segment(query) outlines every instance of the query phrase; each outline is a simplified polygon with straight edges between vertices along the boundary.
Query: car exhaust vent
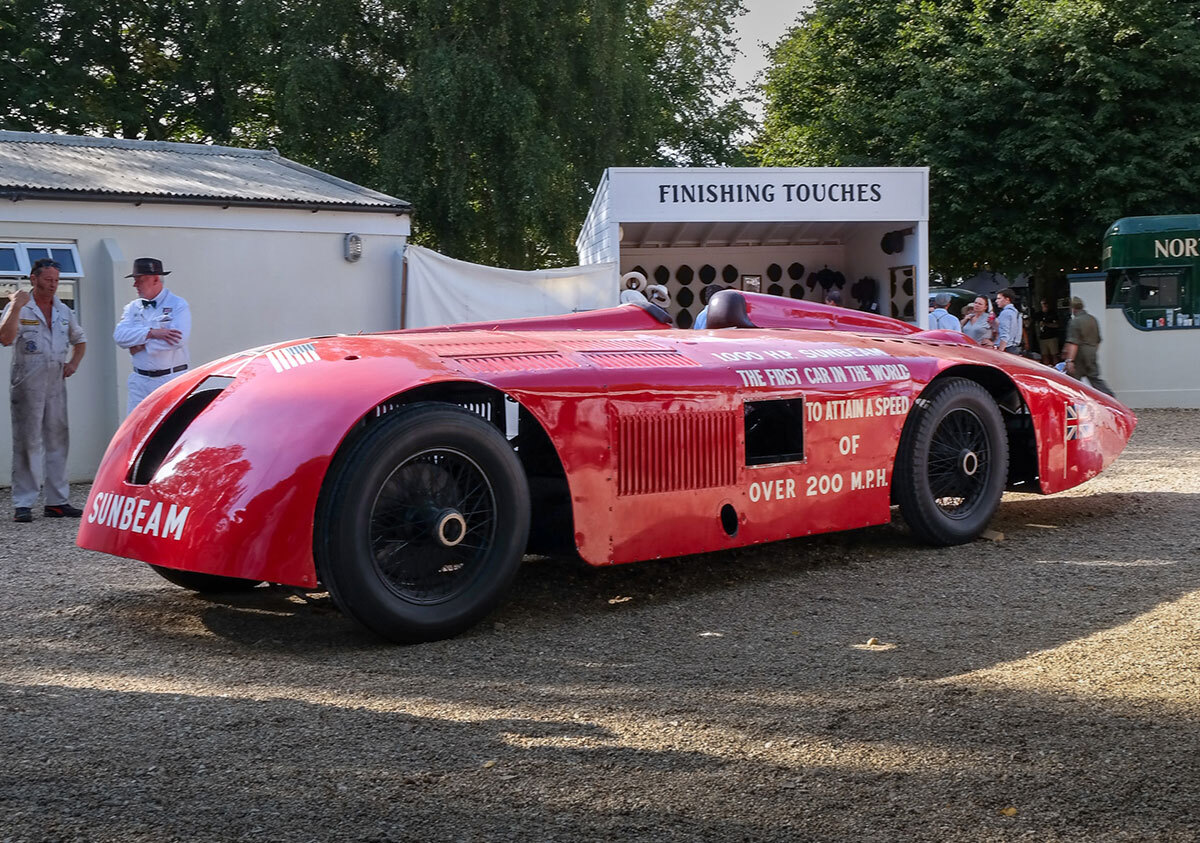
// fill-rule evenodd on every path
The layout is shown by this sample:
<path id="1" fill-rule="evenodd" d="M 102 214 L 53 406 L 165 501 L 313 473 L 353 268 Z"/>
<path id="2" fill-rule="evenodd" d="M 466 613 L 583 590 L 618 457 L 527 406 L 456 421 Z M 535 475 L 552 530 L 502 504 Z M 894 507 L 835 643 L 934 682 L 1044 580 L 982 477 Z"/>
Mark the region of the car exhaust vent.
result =
<path id="1" fill-rule="evenodd" d="M 127 482 L 136 485 L 146 485 L 152 480 L 171 450 L 185 431 L 204 409 L 208 407 L 235 378 L 215 376 L 202 381 L 161 423 L 148 440 L 129 471 Z"/>
<path id="2" fill-rule="evenodd" d="M 737 412 L 712 411 L 708 412 L 662 413 L 621 417 L 618 423 L 618 495 L 626 496 L 730 486 L 735 483 L 737 462 Z"/>

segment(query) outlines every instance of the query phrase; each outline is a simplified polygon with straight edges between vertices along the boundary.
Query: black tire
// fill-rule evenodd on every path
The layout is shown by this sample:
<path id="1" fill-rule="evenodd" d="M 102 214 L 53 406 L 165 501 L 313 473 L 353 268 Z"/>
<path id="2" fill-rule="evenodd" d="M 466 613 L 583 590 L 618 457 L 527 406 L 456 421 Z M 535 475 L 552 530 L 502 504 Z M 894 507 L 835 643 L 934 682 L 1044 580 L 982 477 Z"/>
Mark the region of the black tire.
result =
<path id="1" fill-rule="evenodd" d="M 894 471 L 894 492 L 902 514 L 915 535 L 929 544 L 944 546 L 964 543 L 975 539 L 986 527 L 996 511 L 1006 485 L 1008 465 L 1007 437 L 999 408 L 988 392 L 975 382 L 959 378 L 947 378 L 930 385 L 910 412 L 902 433 Z"/>
<path id="2" fill-rule="evenodd" d="M 419 403 L 385 416 L 339 454 L 327 477 L 316 517 L 314 547 L 320 576 L 342 612 L 384 638 L 403 644 L 453 637 L 479 621 L 501 601 L 516 574 L 526 546 L 530 520 L 530 499 L 526 477 L 512 448 L 496 428 L 473 413 L 452 405 Z"/>
<path id="3" fill-rule="evenodd" d="M 260 581 L 179 570 L 150 564 L 152 569 L 169 582 L 186 589 L 205 594 L 236 593 L 250 590 L 259 585 Z"/>

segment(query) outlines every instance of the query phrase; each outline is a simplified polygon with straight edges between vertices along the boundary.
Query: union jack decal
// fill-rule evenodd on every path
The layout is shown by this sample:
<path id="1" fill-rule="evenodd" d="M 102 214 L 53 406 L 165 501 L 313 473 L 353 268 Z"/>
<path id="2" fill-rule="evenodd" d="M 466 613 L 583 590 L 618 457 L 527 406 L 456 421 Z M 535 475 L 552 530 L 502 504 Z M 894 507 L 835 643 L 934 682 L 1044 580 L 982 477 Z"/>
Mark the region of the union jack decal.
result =
<path id="1" fill-rule="evenodd" d="M 1065 430 L 1065 441 L 1088 439 L 1094 435 L 1095 429 L 1090 405 L 1073 403 L 1066 406 Z"/>
<path id="2" fill-rule="evenodd" d="M 312 342 L 268 351 L 266 355 L 277 373 L 309 363 L 316 362 L 320 359 Z"/>

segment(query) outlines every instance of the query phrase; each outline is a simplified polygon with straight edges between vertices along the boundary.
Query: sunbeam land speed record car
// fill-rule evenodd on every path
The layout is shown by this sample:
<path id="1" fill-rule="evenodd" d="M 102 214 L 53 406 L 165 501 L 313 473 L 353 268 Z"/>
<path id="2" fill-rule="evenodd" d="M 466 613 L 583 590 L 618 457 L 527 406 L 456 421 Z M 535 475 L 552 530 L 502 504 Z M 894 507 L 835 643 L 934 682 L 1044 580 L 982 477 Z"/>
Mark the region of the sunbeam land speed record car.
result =
<path id="1" fill-rule="evenodd" d="M 145 561 L 173 583 L 203 592 L 247 588 L 265 582 L 328 592 L 343 612 L 387 639 L 416 642 L 455 635 L 483 617 L 501 599 L 526 551 L 573 548 L 591 565 L 604 565 L 709 551 L 889 522 L 895 503 L 917 538 L 938 546 L 970 541 L 986 527 L 1006 488 L 1048 494 L 1069 489 L 1098 474 L 1124 448 L 1137 420 L 1124 405 L 1044 365 L 977 346 L 957 332 L 925 331 L 889 318 L 763 295 L 726 291 L 712 297 L 707 330 L 674 330 L 665 311 L 646 303 L 572 315 L 287 342 L 214 361 L 164 385 L 137 407 L 115 434 L 94 481 L 78 536 L 80 547 Z"/>

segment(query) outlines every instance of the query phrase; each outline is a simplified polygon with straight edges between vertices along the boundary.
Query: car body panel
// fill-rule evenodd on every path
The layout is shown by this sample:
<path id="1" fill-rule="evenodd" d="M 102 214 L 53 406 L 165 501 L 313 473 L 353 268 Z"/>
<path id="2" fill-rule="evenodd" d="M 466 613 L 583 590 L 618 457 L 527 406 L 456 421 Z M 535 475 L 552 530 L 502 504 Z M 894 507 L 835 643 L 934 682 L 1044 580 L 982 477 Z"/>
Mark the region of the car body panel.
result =
<path id="1" fill-rule="evenodd" d="M 101 464 L 80 524 L 79 546 L 183 570 L 317 588 L 311 537 L 322 484 L 337 452 L 361 424 L 425 389 L 452 384 L 479 385 L 507 394 L 536 419 L 554 447 L 568 483 L 577 549 L 590 564 L 601 565 L 700 552 L 884 523 L 890 519 L 892 472 L 903 423 L 924 388 L 941 373 L 981 373 L 1015 387 L 1031 418 L 1037 446 L 1037 492 L 1059 492 L 1093 477 L 1121 451 L 1137 419 L 1120 403 L 1042 365 L 980 347 L 955 332 L 925 332 L 893 319 L 747 293 L 754 329 L 675 330 L 636 305 L 571 316 L 369 335 L 314 338 L 253 350 L 202 366 L 158 389 L 120 426 Z M 802 400 L 802 458 L 747 466 L 746 403 Z M 231 380 L 177 437 L 149 482 L 131 482 L 139 455 L 197 390 L 214 377 Z"/>

